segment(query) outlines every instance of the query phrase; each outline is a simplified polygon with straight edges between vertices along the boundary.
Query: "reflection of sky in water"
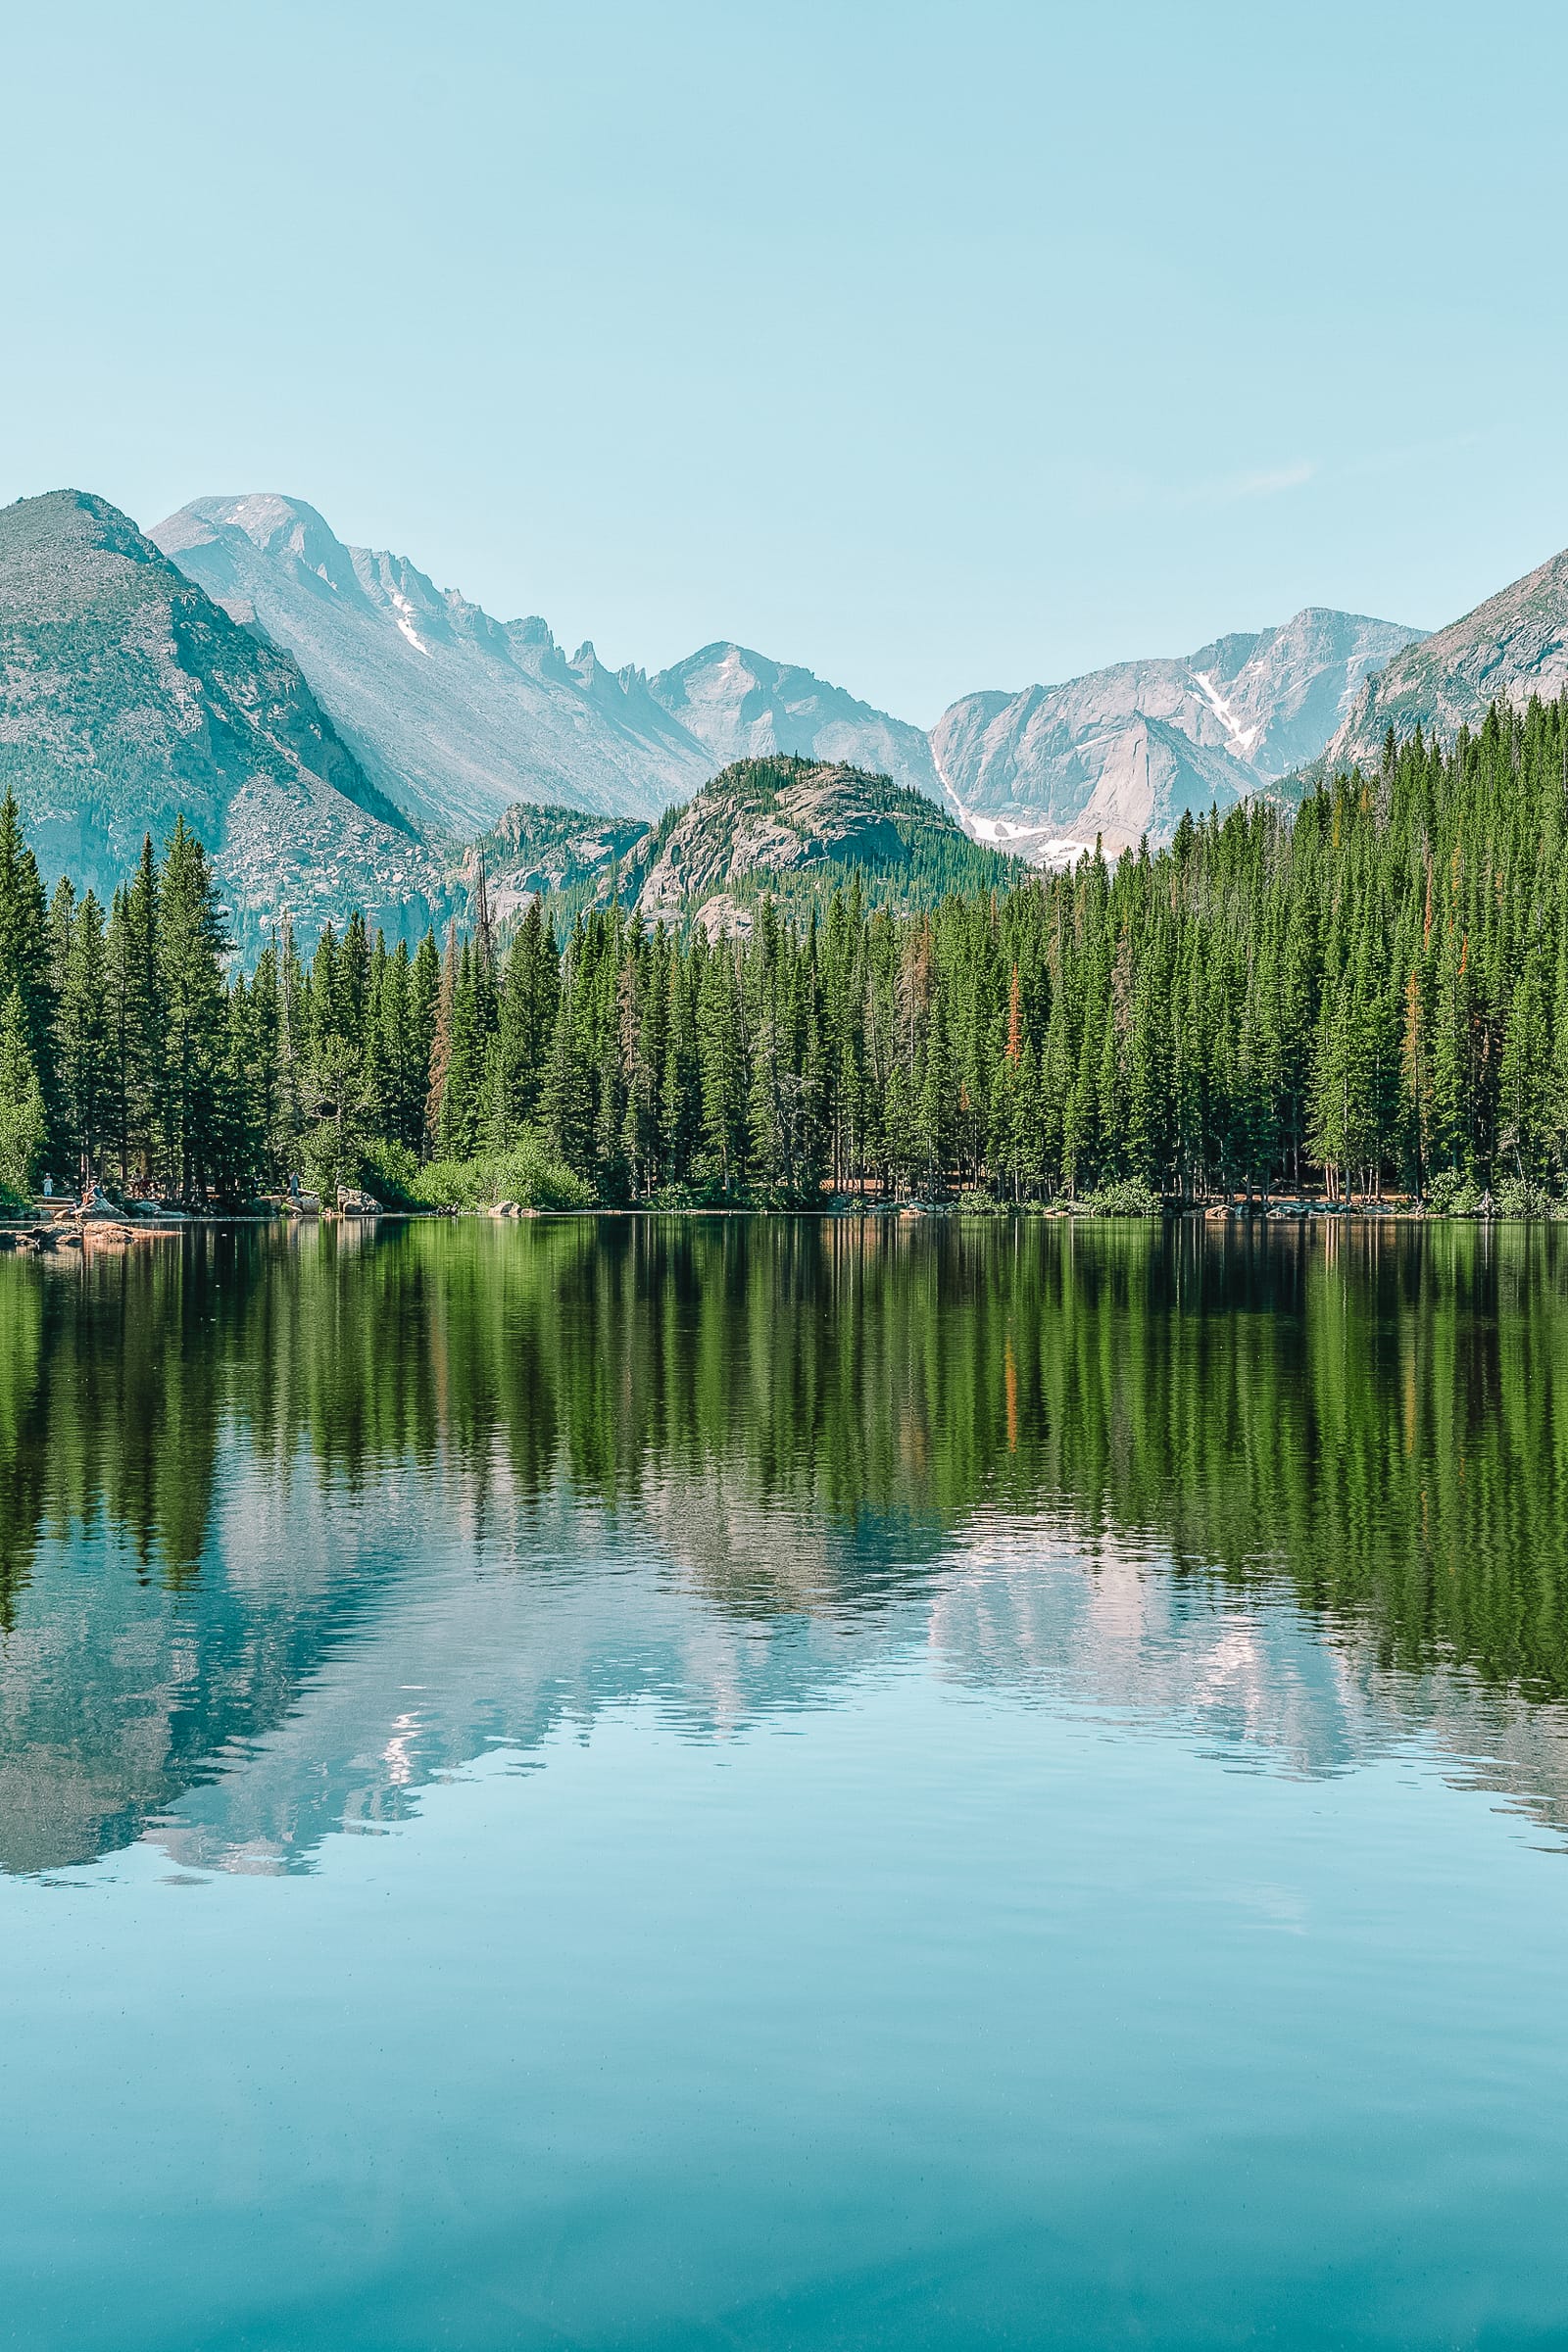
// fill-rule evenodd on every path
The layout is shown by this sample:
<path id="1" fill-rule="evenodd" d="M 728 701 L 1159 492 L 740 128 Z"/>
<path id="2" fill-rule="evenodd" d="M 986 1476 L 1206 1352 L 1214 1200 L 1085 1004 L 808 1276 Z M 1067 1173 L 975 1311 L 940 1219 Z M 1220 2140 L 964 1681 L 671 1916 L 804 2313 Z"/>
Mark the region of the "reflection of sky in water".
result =
<path id="1" fill-rule="evenodd" d="M 1458 2312 L 1482 2342 L 1550 2341 L 1565 2285 L 1559 2230 L 1568 2072 L 1560 1996 L 1568 1877 L 1529 1825 L 1451 1786 L 1439 1741 L 1334 1664 L 1285 1597 L 1187 1601 L 1157 1564 L 1092 1574 L 994 1531 L 881 1612 L 726 1618 L 634 1535 L 603 1559 L 542 1575 L 432 1561 L 310 1676 L 297 1709 L 118 1856 L 0 1887 L 5 2311 L 28 2347 L 152 2352 L 173 2343 L 344 2352 L 557 2344 L 966 2348 L 982 2342 L 1450 2346 Z"/>

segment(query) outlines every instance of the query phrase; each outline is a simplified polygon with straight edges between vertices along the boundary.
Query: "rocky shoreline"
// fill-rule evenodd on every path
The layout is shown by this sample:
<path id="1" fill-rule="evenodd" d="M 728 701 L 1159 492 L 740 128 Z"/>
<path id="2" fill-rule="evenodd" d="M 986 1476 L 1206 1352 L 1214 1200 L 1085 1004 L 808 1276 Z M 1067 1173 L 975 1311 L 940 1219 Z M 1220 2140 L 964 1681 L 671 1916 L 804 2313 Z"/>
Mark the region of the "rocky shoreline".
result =
<path id="1" fill-rule="evenodd" d="M 802 1207 L 646 1204 L 582 1208 L 540 1208 L 508 1201 L 474 1209 L 370 1204 L 339 1207 L 285 1201 L 240 1211 L 63 1209 L 0 1219 L 0 1254 L 121 1250 L 197 1230 L 450 1221 L 817 1218 L 829 1221 L 910 1225 L 930 1221 L 1026 1219 L 1091 1224 L 1183 1224 L 1225 1227 L 1385 1225 L 1548 1225 L 1561 1221 L 1549 1216 L 1427 1209 L 1412 1203 L 1201 1204 L 1149 1215 L 1054 1204 L 983 1205 L 961 1202 L 884 1201 Z"/>

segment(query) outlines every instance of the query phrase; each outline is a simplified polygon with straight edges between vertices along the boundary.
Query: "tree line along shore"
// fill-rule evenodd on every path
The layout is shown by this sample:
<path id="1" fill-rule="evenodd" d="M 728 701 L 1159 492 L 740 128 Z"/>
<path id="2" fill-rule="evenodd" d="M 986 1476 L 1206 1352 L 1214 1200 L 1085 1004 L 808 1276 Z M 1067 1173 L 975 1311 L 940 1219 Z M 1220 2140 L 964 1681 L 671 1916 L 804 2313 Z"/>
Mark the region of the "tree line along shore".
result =
<path id="1" fill-rule="evenodd" d="M 0 1185 L 20 1204 L 47 1172 L 64 1189 L 87 1172 L 122 1189 L 215 1209 L 306 1188 L 330 1204 L 343 1185 L 406 1207 L 804 1206 L 832 1198 L 1143 1209 L 1228 1200 L 1551 1215 L 1568 1191 L 1568 703 L 1492 713 L 1452 746 L 1389 738 L 1379 769 L 1325 781 L 1294 808 L 1258 801 L 1220 819 L 1183 817 L 1170 846 L 1027 879 L 1005 893 L 955 893 L 922 913 L 869 907 L 856 876 L 815 906 L 760 902 L 745 938 L 645 922 L 615 902 L 579 911 L 563 937 L 538 898 L 506 939 L 491 925 L 481 889 L 469 926 L 391 948 L 356 914 L 302 953 L 287 928 L 241 970 L 205 849 L 181 820 L 160 856 L 150 841 L 107 909 L 63 879 L 48 898 L 12 799 L 0 804 Z"/>

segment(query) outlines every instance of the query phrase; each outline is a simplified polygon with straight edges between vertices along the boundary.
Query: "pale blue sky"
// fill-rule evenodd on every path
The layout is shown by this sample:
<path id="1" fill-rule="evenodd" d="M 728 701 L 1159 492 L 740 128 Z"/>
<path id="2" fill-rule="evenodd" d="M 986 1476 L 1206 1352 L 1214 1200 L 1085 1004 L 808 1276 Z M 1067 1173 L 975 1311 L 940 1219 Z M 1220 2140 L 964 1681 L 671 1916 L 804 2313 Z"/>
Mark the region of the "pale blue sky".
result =
<path id="1" fill-rule="evenodd" d="M 1568 10 L 1549 6 L 895 5 L 509 7 L 78 0 L 71 9 L 8 11 L 0 178 L 0 497 L 70 483 L 103 490 L 147 524 L 194 494 L 276 488 L 312 499 L 343 537 L 395 547 L 502 615 L 541 610 L 564 640 L 653 666 L 733 635 L 926 723 L 960 691 L 1045 679 L 1281 618 L 1308 601 L 1437 625 L 1568 542 L 1564 199 Z"/>

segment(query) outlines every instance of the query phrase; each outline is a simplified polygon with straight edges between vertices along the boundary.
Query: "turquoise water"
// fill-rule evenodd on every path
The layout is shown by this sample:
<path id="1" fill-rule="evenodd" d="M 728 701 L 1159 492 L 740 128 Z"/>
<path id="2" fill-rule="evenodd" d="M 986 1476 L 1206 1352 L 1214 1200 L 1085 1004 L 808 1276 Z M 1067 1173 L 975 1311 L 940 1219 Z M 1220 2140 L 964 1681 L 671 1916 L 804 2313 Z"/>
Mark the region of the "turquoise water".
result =
<path id="1" fill-rule="evenodd" d="M 0 1693 L 0 2343 L 99 2348 L 441 2346 L 1536 2345 L 1568 2340 L 1568 1716 L 1563 1708 L 1558 1377 L 1568 1443 L 1568 1293 L 1550 1236 L 1220 1240 L 1040 1227 L 875 1237 L 781 1226 L 414 1230 L 362 1249 L 197 1239 L 152 1264 L 0 1264 L 0 1479 L 6 1502 Z"/>

